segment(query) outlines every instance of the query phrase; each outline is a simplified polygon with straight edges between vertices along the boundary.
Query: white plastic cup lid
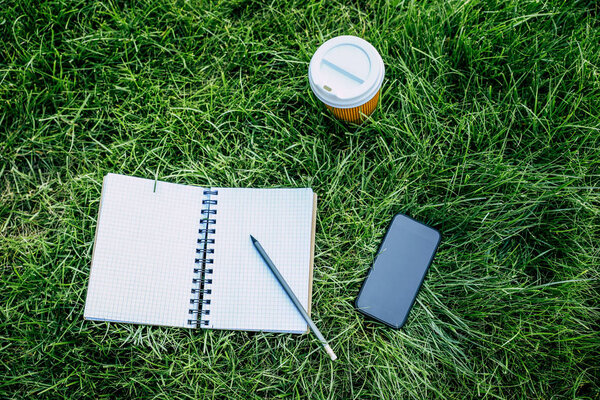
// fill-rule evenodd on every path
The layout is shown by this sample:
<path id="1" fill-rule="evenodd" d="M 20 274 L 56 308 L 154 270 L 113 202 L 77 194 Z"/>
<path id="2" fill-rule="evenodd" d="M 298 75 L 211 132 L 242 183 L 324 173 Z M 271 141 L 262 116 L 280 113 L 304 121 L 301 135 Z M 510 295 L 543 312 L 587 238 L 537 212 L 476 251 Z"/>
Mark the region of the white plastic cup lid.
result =
<path id="1" fill-rule="evenodd" d="M 309 80 L 312 91 L 321 101 L 330 106 L 338 108 L 350 108 L 360 106 L 373 98 L 380 88 L 384 77 L 384 65 L 381 56 L 371 44 L 360 38 L 353 36 L 338 36 L 327 41 L 317 49 L 309 64 Z"/>

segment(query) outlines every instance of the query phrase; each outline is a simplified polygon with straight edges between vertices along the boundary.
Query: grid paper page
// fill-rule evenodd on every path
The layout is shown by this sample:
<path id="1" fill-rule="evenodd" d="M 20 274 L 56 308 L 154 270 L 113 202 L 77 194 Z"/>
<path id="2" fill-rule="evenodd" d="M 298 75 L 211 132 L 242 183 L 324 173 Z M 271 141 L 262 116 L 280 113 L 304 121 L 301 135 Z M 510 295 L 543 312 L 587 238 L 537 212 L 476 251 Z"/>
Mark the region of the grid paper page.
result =
<path id="1" fill-rule="evenodd" d="M 202 208 L 203 188 L 158 181 L 154 192 L 155 181 L 109 173 L 104 179 L 99 218 L 84 315 L 85 319 L 183 327 L 190 327 L 187 322 L 193 315 L 189 314 L 193 273 Z"/>
<path id="2" fill-rule="evenodd" d="M 214 258 L 210 315 L 205 317 L 209 322 L 208 328 L 303 333 L 308 329 L 306 323 L 251 243 L 251 234 L 260 242 L 304 307 L 308 309 L 313 197 L 312 189 L 249 189 L 213 188 L 219 194 L 210 198 L 218 200 L 215 229 Z"/>

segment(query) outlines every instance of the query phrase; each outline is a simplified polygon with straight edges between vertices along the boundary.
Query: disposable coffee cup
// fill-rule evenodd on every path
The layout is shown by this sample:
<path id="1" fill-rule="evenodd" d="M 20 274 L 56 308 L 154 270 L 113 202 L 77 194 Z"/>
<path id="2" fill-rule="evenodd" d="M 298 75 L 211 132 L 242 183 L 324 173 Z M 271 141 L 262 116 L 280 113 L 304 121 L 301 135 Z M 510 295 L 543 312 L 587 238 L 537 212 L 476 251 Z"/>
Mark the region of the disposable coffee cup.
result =
<path id="1" fill-rule="evenodd" d="M 371 44 L 360 38 L 353 36 L 338 36 L 327 41 L 318 48 L 311 60 L 309 66 L 309 80 L 311 89 L 317 98 L 340 120 L 355 123 L 360 123 L 376 109 L 384 76 L 384 65 L 381 56 Z"/>

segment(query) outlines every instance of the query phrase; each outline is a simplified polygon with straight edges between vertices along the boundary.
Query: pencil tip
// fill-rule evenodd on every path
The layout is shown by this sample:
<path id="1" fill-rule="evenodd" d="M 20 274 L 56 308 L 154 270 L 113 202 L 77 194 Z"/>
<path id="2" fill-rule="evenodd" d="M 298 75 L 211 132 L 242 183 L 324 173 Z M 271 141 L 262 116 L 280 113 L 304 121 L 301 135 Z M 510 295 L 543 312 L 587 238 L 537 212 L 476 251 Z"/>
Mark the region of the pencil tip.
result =
<path id="1" fill-rule="evenodd" d="M 251 234 L 250 237 L 253 243 L 256 243 L 257 241 Z"/>
<path id="2" fill-rule="evenodd" d="M 332 361 L 334 361 L 338 358 L 337 357 L 336 355 L 328 344 L 327 346 L 326 344 L 325 349 L 327 353 L 330 357 Z"/>

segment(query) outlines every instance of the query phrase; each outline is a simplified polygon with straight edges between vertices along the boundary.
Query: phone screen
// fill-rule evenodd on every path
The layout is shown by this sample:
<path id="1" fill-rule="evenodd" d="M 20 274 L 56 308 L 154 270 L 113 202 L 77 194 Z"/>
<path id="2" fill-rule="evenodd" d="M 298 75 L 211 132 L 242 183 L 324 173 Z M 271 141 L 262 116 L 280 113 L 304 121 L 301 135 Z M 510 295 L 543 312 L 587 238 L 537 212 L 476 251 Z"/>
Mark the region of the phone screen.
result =
<path id="1" fill-rule="evenodd" d="M 378 251 L 376 258 L 362 287 L 356 302 L 356 306 L 359 311 L 394 328 L 399 328 L 404 324 L 439 244 L 441 237 L 440 232 L 399 213 L 394 218 Z"/>

